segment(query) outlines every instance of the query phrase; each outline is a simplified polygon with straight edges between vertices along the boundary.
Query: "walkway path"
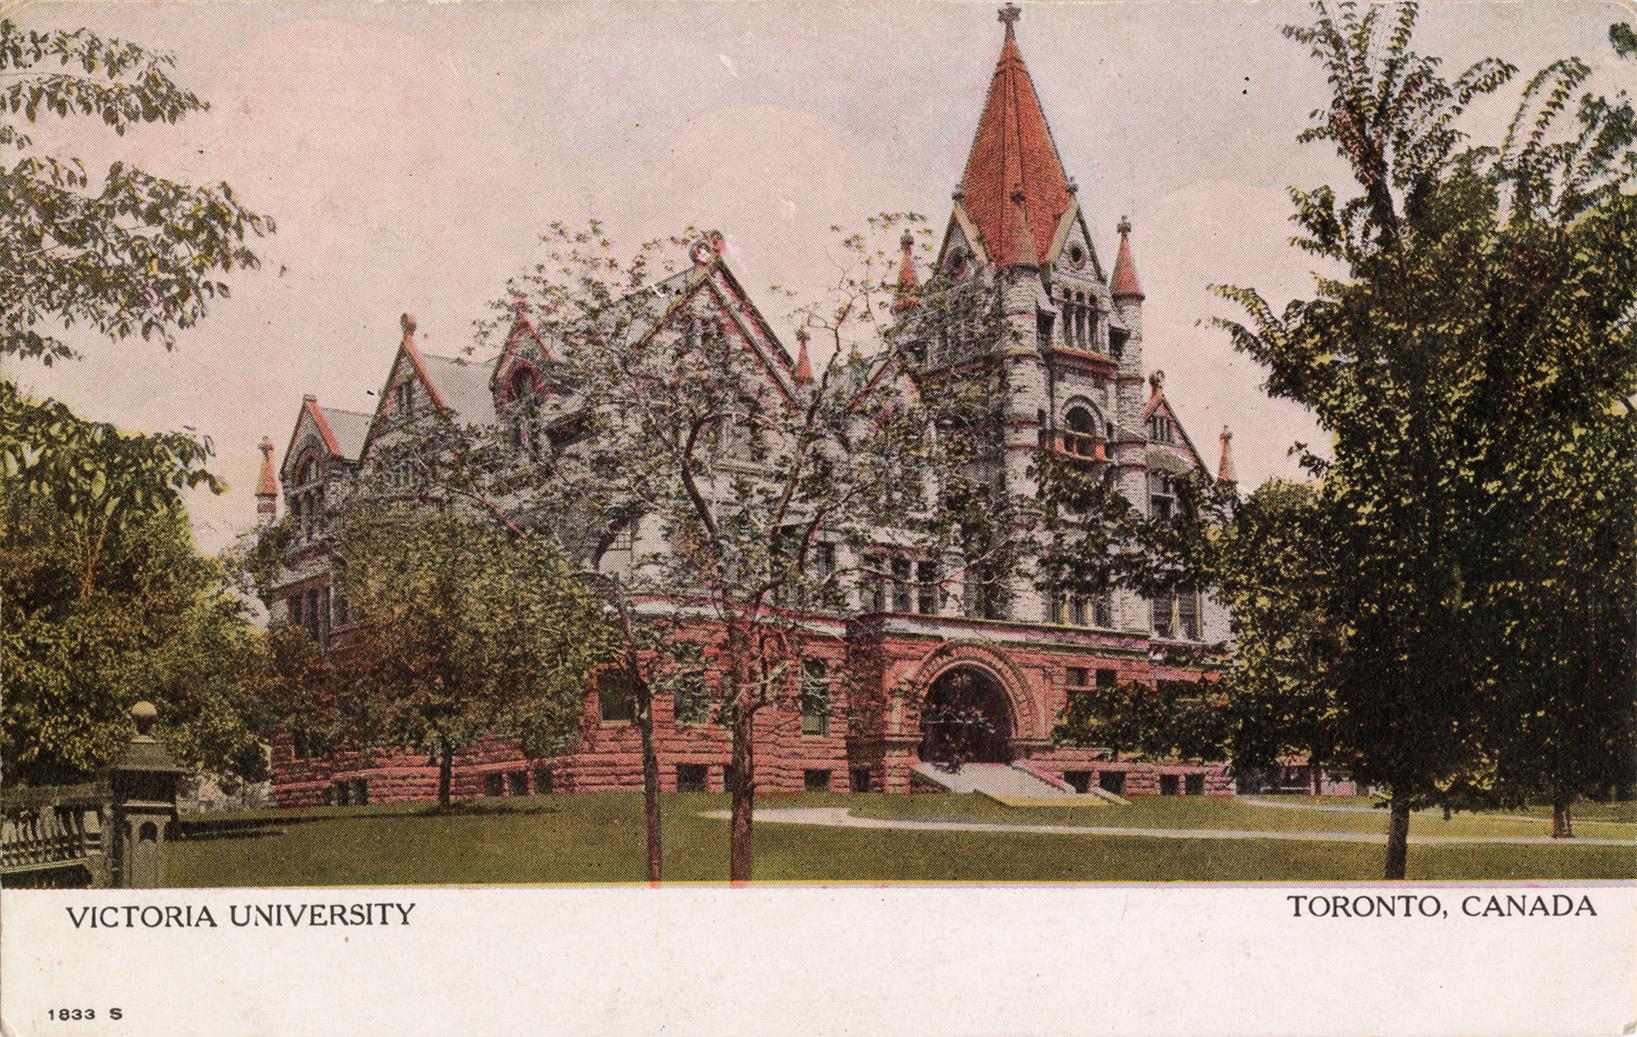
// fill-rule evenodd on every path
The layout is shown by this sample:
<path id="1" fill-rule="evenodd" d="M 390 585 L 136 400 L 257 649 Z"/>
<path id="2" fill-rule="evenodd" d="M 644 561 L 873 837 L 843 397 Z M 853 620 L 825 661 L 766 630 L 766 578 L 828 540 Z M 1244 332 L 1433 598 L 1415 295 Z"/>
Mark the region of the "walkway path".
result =
<path id="1" fill-rule="evenodd" d="M 1379 844 L 1384 839 L 1384 832 L 1297 831 L 1066 826 L 1033 824 L 1003 824 L 971 821 L 890 819 L 856 817 L 847 808 L 831 807 L 771 808 L 756 811 L 756 821 L 833 827 L 919 831 L 941 831 L 1193 839 L 1309 841 Z M 1452 836 L 1410 834 L 1409 843 L 1425 845 L 1470 845 L 1474 844 L 1604 846 L 1634 847 L 1637 841 L 1629 840 L 1586 838 L 1555 840 L 1547 836 Z M 699 816 L 725 820 L 731 817 L 730 811 L 706 811 Z"/>
<path id="2" fill-rule="evenodd" d="M 1259 807 L 1339 813 L 1361 813 L 1385 816 L 1385 807 L 1342 804 L 1315 804 L 1303 802 L 1286 802 L 1239 795 L 1237 802 Z M 1479 816 L 1485 821 L 1494 821 L 1546 825 L 1550 824 L 1550 817 L 1486 813 Z M 1635 822 L 1594 819 L 1585 819 L 1574 817 L 1573 825 L 1610 825 L 1631 827 Z M 1429 809 L 1415 812 L 1417 814 L 1442 819 L 1442 811 Z"/>

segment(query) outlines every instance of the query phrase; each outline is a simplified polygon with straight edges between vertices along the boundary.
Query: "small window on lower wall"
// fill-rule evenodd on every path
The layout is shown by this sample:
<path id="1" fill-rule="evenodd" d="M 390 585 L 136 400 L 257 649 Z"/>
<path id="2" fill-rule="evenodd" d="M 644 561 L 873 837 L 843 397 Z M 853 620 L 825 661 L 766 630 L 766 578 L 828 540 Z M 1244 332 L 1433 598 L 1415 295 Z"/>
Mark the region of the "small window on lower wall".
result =
<path id="1" fill-rule="evenodd" d="M 1186 795 L 1193 796 L 1204 795 L 1204 774 L 1197 774 L 1186 774 L 1184 787 Z"/>
<path id="2" fill-rule="evenodd" d="M 603 670 L 598 676 L 599 715 L 602 722 L 629 722 L 635 719 L 636 694 L 630 675 L 623 669 Z"/>
<path id="3" fill-rule="evenodd" d="M 868 792 L 873 790 L 872 778 L 870 769 L 866 767 L 851 768 L 850 775 L 851 791 L 856 792 Z"/>
<path id="4" fill-rule="evenodd" d="M 1092 772 L 1085 770 L 1073 770 L 1064 772 L 1063 779 L 1078 793 L 1087 793 L 1090 788 L 1092 777 Z"/>
<path id="5" fill-rule="evenodd" d="M 733 766 L 731 764 L 722 766 L 722 789 L 725 793 L 734 791 L 736 784 L 736 774 Z"/>
<path id="6" fill-rule="evenodd" d="M 708 790 L 707 777 L 708 769 L 706 764 L 677 764 L 676 769 L 676 792 L 704 792 Z"/>
<path id="7" fill-rule="evenodd" d="M 496 772 L 485 775 L 485 795 L 491 797 L 498 797 L 504 795 L 504 774 Z"/>
<path id="8" fill-rule="evenodd" d="M 368 784 L 366 779 L 355 779 L 352 783 L 352 803 L 355 805 L 366 805 L 370 802 L 368 792 Z"/>
<path id="9" fill-rule="evenodd" d="M 804 771 L 804 787 L 807 792 L 825 792 L 831 789 L 831 770 L 810 769 Z"/>
<path id="10" fill-rule="evenodd" d="M 1125 771 L 1099 771 L 1098 776 L 1098 786 L 1103 790 L 1118 795 L 1123 795 L 1125 784 Z"/>
<path id="11" fill-rule="evenodd" d="M 534 790 L 536 794 L 551 794 L 554 790 L 554 772 L 549 768 L 542 768 L 535 771 L 534 778 Z"/>
<path id="12" fill-rule="evenodd" d="M 508 793 L 513 796 L 524 796 L 528 794 L 529 788 L 528 771 L 515 771 L 508 774 Z"/>
<path id="13" fill-rule="evenodd" d="M 1179 781 L 1177 775 L 1161 775 L 1159 778 L 1159 791 L 1162 796 L 1177 796 L 1179 789 Z"/>

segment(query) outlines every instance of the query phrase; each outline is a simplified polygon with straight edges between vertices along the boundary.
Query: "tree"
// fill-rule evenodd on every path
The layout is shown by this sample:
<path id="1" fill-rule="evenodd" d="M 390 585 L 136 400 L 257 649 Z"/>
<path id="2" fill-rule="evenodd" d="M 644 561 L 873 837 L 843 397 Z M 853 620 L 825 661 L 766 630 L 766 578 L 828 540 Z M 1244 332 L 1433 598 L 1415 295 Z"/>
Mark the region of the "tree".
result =
<path id="1" fill-rule="evenodd" d="M 30 399 L 0 377 L 0 480 L 5 486 L 5 552 L 33 581 L 10 585 L 5 636 L 7 779 L 45 781 L 89 774 L 126 735 L 126 709 L 136 698 L 157 698 L 183 754 L 201 765 L 252 775 L 259 765 L 256 712 L 232 673 L 253 671 L 261 649 L 238 602 L 225 594 L 220 571 L 196 554 L 179 495 L 186 488 L 220 489 L 204 467 L 212 451 L 208 439 L 182 433 L 135 435 L 79 417 L 55 401 Z M 226 183 L 198 189 L 115 161 L 101 176 L 37 146 L 28 128 L 44 117 L 89 116 L 121 135 L 142 123 L 174 122 L 206 104 L 171 81 L 172 58 L 84 30 L 32 31 L 0 17 L 0 107 L 11 116 L 0 124 L 0 360 L 49 364 L 76 356 L 66 336 L 81 327 L 115 342 L 136 336 L 172 347 L 178 331 L 195 325 L 229 289 L 222 275 L 258 264 L 247 239 L 273 231 L 273 221 L 240 205 Z"/>
<path id="2" fill-rule="evenodd" d="M 189 328 L 204 317 L 212 300 L 229 296 L 229 286 L 218 275 L 259 264 L 245 239 L 273 231 L 273 221 L 240 205 L 227 183 L 201 188 L 165 179 L 116 161 L 95 181 L 78 158 L 61 159 L 40 150 L 21 122 L 0 123 L 0 150 L 16 157 L 0 167 L 0 305 L 0 355 L 52 362 L 76 355 L 59 329 L 82 325 L 115 342 L 137 335 L 173 347 L 177 330 Z M 209 106 L 169 78 L 174 59 L 123 40 L 102 38 L 87 30 L 26 31 L 7 17 L 0 20 L 0 106 L 32 125 L 43 115 L 98 118 L 119 136 L 142 123 L 174 123 Z"/>
<path id="3" fill-rule="evenodd" d="M 595 224 L 582 232 L 558 225 L 546 236 L 547 258 L 513 285 L 493 331 L 508 336 L 523 313 L 543 346 L 536 379 L 505 405 L 497 427 L 403 447 L 426 492 L 484 510 L 510 530 L 546 525 L 587 568 L 600 569 L 617 537 L 630 539 L 634 561 L 621 572 L 620 589 L 642 605 L 641 623 L 669 631 L 669 642 L 698 641 L 719 693 L 714 713 L 732 731 L 733 800 L 729 858 L 732 881 L 751 878 L 757 716 L 769 705 L 799 697 L 802 646 L 813 638 L 811 613 L 838 610 L 860 584 L 886 580 L 940 595 L 962 585 L 972 595 L 1004 571 L 1011 504 L 994 493 L 979 467 L 981 439 L 967 432 L 988 420 L 990 369 L 930 371 L 924 361 L 927 344 L 956 338 L 975 342 L 997 333 L 1000 318 L 990 286 L 934 279 L 896 294 L 888 285 L 890 254 L 867 233 L 842 239 L 849 260 L 833 294 L 801 310 L 802 336 L 821 335 L 830 354 L 815 370 L 806 354 L 794 366 L 765 327 L 723 316 L 749 303 L 720 259 L 721 239 L 697 234 L 645 244 L 623 261 Z M 887 215 L 871 224 L 880 233 L 920 224 L 919 218 Z M 886 562 L 887 551 L 929 563 L 911 574 Z M 666 258 L 685 247 L 689 262 L 677 270 Z M 896 531 L 890 548 L 876 541 L 882 527 Z"/>
<path id="4" fill-rule="evenodd" d="M 631 575 L 632 584 L 676 596 L 672 622 L 708 615 L 711 653 L 721 667 L 719 714 L 732 732 L 733 785 L 729 875 L 734 882 L 751 879 L 756 718 L 768 705 L 800 695 L 800 658 L 811 613 L 843 607 L 851 583 L 872 580 L 915 581 L 934 594 L 1000 556 L 990 545 L 975 553 L 976 533 L 1006 513 L 972 465 L 981 449 L 978 438 L 964 433 L 983 417 L 983 376 L 929 371 L 919 350 L 951 333 L 980 338 L 997 325 L 992 292 L 932 278 L 908 305 L 887 288 L 890 252 L 862 234 L 842 240 L 852 262 L 831 296 L 804 309 L 804 331 L 820 334 L 830 356 L 809 375 L 699 305 L 666 324 L 658 316 L 700 297 L 691 290 L 733 291 L 715 241 L 693 246 L 694 267 L 646 289 L 647 254 L 617 269 L 627 279 L 616 289 L 548 275 L 527 279 L 531 309 L 557 353 L 556 384 L 572 387 L 578 445 L 552 457 L 550 490 L 586 502 L 587 528 L 606 536 L 643 521 L 669 549 L 642 556 Z M 607 266 L 595 237 L 562 234 L 553 241 L 559 271 Z M 908 577 L 875 554 L 883 527 L 895 530 L 897 552 L 935 561 L 939 572 Z M 919 221 L 888 215 L 871 225 L 885 234 Z"/>
<path id="5" fill-rule="evenodd" d="M 1292 755 L 1305 757 L 1311 769 L 1314 796 L 1320 794 L 1322 773 L 1334 760 L 1335 714 L 1324 669 L 1337 654 L 1335 627 L 1326 622 L 1324 590 L 1340 583 L 1327 543 L 1320 537 L 1314 488 L 1304 483 L 1270 480 L 1236 505 L 1217 543 L 1219 549 L 1209 569 L 1215 591 L 1231 615 L 1235 651 L 1222 680 L 1229 715 L 1227 754 L 1237 772 L 1251 774 L 1274 766 Z"/>
<path id="6" fill-rule="evenodd" d="M 105 428 L 106 435 L 120 441 L 53 458 L 66 471 L 50 488 L 64 492 L 76 478 L 66 472 L 94 472 L 99 493 L 40 492 L 23 483 L 0 482 L 0 598 L 6 602 L 7 620 L 0 641 L 0 670 L 6 677 L 0 748 L 7 760 L 6 781 L 35 785 L 88 779 L 124 746 L 131 735 L 128 704 L 144 698 L 160 705 L 164 732 L 182 760 L 231 779 L 259 780 L 265 777 L 262 739 L 271 736 L 271 714 L 278 702 L 257 680 L 267 651 L 261 633 L 250 624 L 244 600 L 230 590 L 219 563 L 198 555 L 179 499 L 156 497 L 147 508 L 106 506 L 108 501 L 127 499 L 121 476 L 94 467 L 99 456 L 141 454 L 145 437 L 123 437 Z M 96 535 L 92 541 L 80 535 L 94 516 Z"/>
<path id="7" fill-rule="evenodd" d="M 1506 522 L 1541 485 L 1520 445 L 1608 409 L 1633 393 L 1631 316 L 1635 289 L 1630 105 L 1586 96 L 1566 134 L 1560 118 L 1587 68 L 1574 59 L 1550 65 L 1528 85 L 1511 131 L 1498 146 L 1471 146 L 1457 122 L 1473 98 L 1496 90 L 1514 71 L 1500 61 L 1486 60 L 1447 81 L 1436 60 L 1411 49 L 1416 6 L 1331 9 L 1317 2 L 1315 23 L 1285 30 L 1324 66 L 1334 93 L 1301 140 L 1331 142 L 1353 176 L 1350 189 L 1292 189 L 1300 247 L 1346 271 L 1343 277 L 1317 277 L 1315 293 L 1277 312 L 1251 289 L 1218 287 L 1219 294 L 1244 306 L 1250 322 L 1218 320 L 1237 346 L 1268 369 L 1267 391 L 1304 404 L 1332 438 L 1329 459 L 1303 451 L 1304 464 L 1319 480 L 1308 522 L 1311 542 L 1326 545 L 1331 580 L 1316 589 L 1321 622 L 1336 638 L 1316 679 L 1331 709 L 1337 760 L 1353 777 L 1391 790 L 1386 876 L 1404 877 L 1410 811 L 1420 805 L 1463 806 L 1493 792 L 1499 734 L 1517 723 L 1518 698 L 1497 666 L 1504 623 L 1491 591 L 1503 578 L 1506 539 L 1532 535 Z M 1577 711 L 1588 699 L 1562 688 L 1551 710 Z M 1615 721 L 1602 709 L 1591 728 Z"/>
<path id="8" fill-rule="evenodd" d="M 611 659 L 620 643 L 595 594 L 578 579 L 560 552 L 547 540 L 513 538 L 486 518 L 403 503 L 364 500 L 347 517 L 340 551 L 348 600 L 361 618 L 334 648 L 340 738 L 365 748 L 382 743 L 427 751 L 439 764 L 439 804 L 450 805 L 453 754 L 486 733 L 508 738 L 533 755 L 549 755 L 578 737 L 584 693 L 591 672 Z"/>
<path id="9" fill-rule="evenodd" d="M 1139 682 L 1123 682 L 1112 688 L 1072 694 L 1055 722 L 1052 737 L 1055 744 L 1106 748 L 1116 761 L 1121 754 L 1141 759 L 1203 761 L 1221 760 L 1227 736 L 1225 698 L 1212 681 L 1202 678 L 1192 681 L 1161 681 L 1152 686 Z"/>

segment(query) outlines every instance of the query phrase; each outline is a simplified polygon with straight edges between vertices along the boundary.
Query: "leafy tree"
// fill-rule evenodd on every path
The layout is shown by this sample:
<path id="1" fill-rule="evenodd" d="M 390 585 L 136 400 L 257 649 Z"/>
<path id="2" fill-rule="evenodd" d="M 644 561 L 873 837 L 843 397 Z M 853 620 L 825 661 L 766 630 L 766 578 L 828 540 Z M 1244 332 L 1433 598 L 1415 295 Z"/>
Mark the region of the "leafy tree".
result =
<path id="1" fill-rule="evenodd" d="M 215 565 L 199 557 L 186 528 L 180 490 L 221 487 L 204 469 L 211 443 L 191 434 L 129 435 L 107 424 L 83 420 L 56 402 L 30 399 L 0 377 L 0 481 L 3 485 L 8 619 L 4 635 L 6 780 L 49 781 L 89 775 L 127 735 L 125 710 L 137 698 L 157 699 L 181 754 L 199 765 L 255 777 L 260 766 L 259 708 L 235 674 L 257 672 L 263 648 Z M 116 342 L 136 336 L 170 346 L 229 290 L 221 276 L 258 263 L 247 241 L 273 230 L 272 221 L 241 206 L 226 184 L 196 188 L 116 162 L 99 174 L 35 144 L 31 127 L 44 117 L 98 119 L 119 136 L 142 123 L 172 123 L 206 104 L 171 80 L 172 58 L 83 30 L 33 30 L 0 17 L 0 216 L 0 361 L 49 364 L 76 356 L 65 335 L 82 328 Z"/>
<path id="2" fill-rule="evenodd" d="M 347 517 L 340 550 L 348 599 L 361 618 L 334 650 L 340 737 L 362 747 L 384 744 L 424 750 L 439 762 L 439 805 L 449 805 L 453 755 L 459 748 L 486 734 L 503 735 L 533 755 L 548 755 L 573 741 L 579 734 L 587 677 L 617 651 L 618 639 L 595 594 L 577 578 L 561 553 L 548 540 L 513 538 L 485 518 L 409 504 L 365 501 Z"/>
<path id="3" fill-rule="evenodd" d="M 201 188 L 158 177 L 118 161 L 94 178 L 79 159 L 61 159 L 39 148 L 25 126 L 44 116 L 96 118 L 120 136 L 143 123 L 174 123 L 209 106 L 169 78 L 174 59 L 123 40 L 103 38 L 87 30 L 32 30 L 0 18 L 0 105 L 14 117 L 0 124 L 0 154 L 11 153 L 0 164 L 0 293 L 0 355 L 54 361 L 76 355 L 58 329 L 83 325 L 116 342 L 135 335 L 173 346 L 176 332 L 198 323 L 213 299 L 228 297 L 229 287 L 218 274 L 258 265 L 246 239 L 273 230 L 273 221 L 240 205 L 227 183 Z"/>
<path id="4" fill-rule="evenodd" d="M 1202 678 L 1194 681 L 1159 681 L 1153 686 L 1133 681 L 1123 682 L 1112 688 L 1073 694 L 1055 721 L 1052 737 L 1056 744 L 1106 748 L 1115 760 L 1121 755 L 1148 760 L 1184 760 L 1200 762 L 1221 759 L 1227 735 L 1225 699 L 1211 681 Z"/>
<path id="5" fill-rule="evenodd" d="M 1498 88 L 1514 71 L 1502 62 L 1485 60 L 1448 81 L 1436 60 L 1411 49 L 1417 8 L 1315 4 L 1315 23 L 1286 30 L 1324 66 L 1334 93 L 1301 139 L 1331 142 L 1353 176 L 1350 188 L 1292 189 L 1299 247 L 1345 270 L 1345 277 L 1318 277 L 1315 293 L 1277 312 L 1252 289 L 1218 288 L 1246 309 L 1250 322 L 1217 321 L 1268 373 L 1267 390 L 1306 405 L 1331 437 L 1331 458 L 1304 453 L 1304 464 L 1320 479 L 1307 521 L 1311 542 L 1324 545 L 1331 581 L 1316 589 L 1322 626 L 1336 637 L 1317 679 L 1332 710 L 1335 758 L 1352 776 L 1391 791 L 1386 875 L 1404 877 L 1409 814 L 1416 805 L 1462 806 L 1494 793 L 1500 733 L 1518 724 L 1517 676 L 1497 666 L 1507 613 L 1492 593 L 1507 571 L 1508 538 L 1532 539 L 1535 531 L 1509 525 L 1530 495 L 1548 492 L 1523 445 L 1601 413 L 1633 393 L 1631 305 L 1637 285 L 1631 111 L 1624 99 L 1582 98 L 1567 129 L 1563 115 L 1588 69 L 1573 58 L 1547 67 L 1528 85 L 1512 129 L 1498 146 L 1471 146 L 1457 122 L 1471 100 Z M 1630 695 L 1560 687 L 1548 710 L 1569 712 Z M 1604 708 L 1582 730 L 1616 722 Z"/>
<path id="6" fill-rule="evenodd" d="M 1340 582 L 1325 542 L 1318 536 L 1315 491 L 1307 484 L 1272 479 L 1236 506 L 1219 542 L 1220 551 L 1211 570 L 1215 591 L 1232 616 L 1235 653 L 1223 678 L 1230 717 L 1228 755 L 1239 773 L 1252 773 L 1270 768 L 1290 756 L 1305 756 L 1311 768 L 1315 796 L 1320 792 L 1321 773 L 1334 762 L 1334 712 L 1324 668 L 1337 656 L 1335 629 L 1326 623 L 1324 590 Z"/>
<path id="7" fill-rule="evenodd" d="M 669 641 L 700 641 L 718 692 L 715 715 L 732 730 L 733 801 L 730 831 L 730 878 L 750 879 L 757 717 L 769 705 L 798 698 L 801 647 L 815 635 L 806 619 L 814 611 L 839 609 L 860 585 L 895 580 L 939 595 L 998 581 L 1007 556 L 1010 503 L 994 494 L 978 466 L 983 441 L 966 431 L 987 421 L 992 370 L 932 372 L 924 361 L 929 343 L 983 340 L 998 333 L 1000 317 L 988 286 L 931 279 L 908 294 L 889 288 L 893 254 L 865 233 L 842 239 L 850 261 L 833 293 L 801 310 L 804 329 L 828 346 L 828 358 L 799 380 L 783 358 L 747 341 L 754 333 L 722 318 L 713 292 L 734 290 L 708 236 L 649 242 L 624 261 L 595 224 L 583 232 L 557 225 L 546 237 L 547 259 L 515 283 L 494 331 L 505 332 L 522 306 L 551 352 L 542 372 L 548 403 L 510 409 L 497 428 L 402 445 L 397 462 L 411 464 L 428 494 L 485 510 L 510 529 L 543 524 L 591 568 L 599 568 L 617 536 L 628 535 L 639 545 L 620 590 L 643 604 L 642 623 L 669 631 Z M 938 561 L 937 572 L 895 573 L 876 542 L 882 528 L 896 530 L 891 552 Z M 871 224 L 878 233 L 920 224 L 919 218 L 887 215 Z M 693 262 L 678 269 L 666 260 L 679 245 Z"/>
<path id="8" fill-rule="evenodd" d="M 8 783 L 45 784 L 87 779 L 121 750 L 133 733 L 127 713 L 130 703 L 144 698 L 159 704 L 163 731 L 183 761 L 232 779 L 260 780 L 266 776 L 262 739 L 270 735 L 278 701 L 257 680 L 267 652 L 262 634 L 250 624 L 243 599 L 230 591 L 218 562 L 199 556 L 178 500 L 141 512 L 117 508 L 100 536 L 94 558 L 88 560 L 83 539 L 62 533 L 76 528 L 77 515 L 65 511 L 73 499 L 0 483 L 0 597 L 6 602 L 7 620 L 0 635 L 0 666 L 6 689 L 0 736 Z"/>

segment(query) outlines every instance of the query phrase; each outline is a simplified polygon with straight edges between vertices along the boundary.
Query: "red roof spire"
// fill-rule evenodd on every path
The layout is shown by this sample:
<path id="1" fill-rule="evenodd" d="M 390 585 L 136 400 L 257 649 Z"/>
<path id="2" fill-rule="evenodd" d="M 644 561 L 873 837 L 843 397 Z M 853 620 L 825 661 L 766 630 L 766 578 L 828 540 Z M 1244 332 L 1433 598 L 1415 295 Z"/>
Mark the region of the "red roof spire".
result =
<path id="1" fill-rule="evenodd" d="M 797 386 L 806 386 L 815 382 L 808 351 L 809 334 L 804 326 L 796 331 L 799 346 L 798 355 L 793 375 L 793 380 Z"/>
<path id="2" fill-rule="evenodd" d="M 1068 182 L 1037 95 L 1016 43 L 1015 24 L 1021 10 L 1009 3 L 999 13 L 1006 30 L 1003 45 L 961 183 L 964 203 L 983 240 L 986 251 L 997 266 L 1037 265 L 1050 248 L 1058 225 L 1071 203 Z M 1014 212 L 1013 196 L 1022 194 L 1022 216 Z"/>
<path id="3" fill-rule="evenodd" d="M 1237 479 L 1231 454 L 1231 447 L 1232 431 L 1225 425 L 1219 436 L 1220 446 L 1220 457 L 1217 478 L 1218 483 L 1226 485 L 1236 483 Z"/>
<path id="4" fill-rule="evenodd" d="M 915 271 L 913 256 L 913 237 L 909 231 L 905 230 L 900 240 L 902 251 L 902 259 L 896 289 L 896 298 L 893 304 L 893 312 L 903 312 L 914 308 L 918 304 L 915 295 L 918 284 L 918 278 Z"/>
<path id="5" fill-rule="evenodd" d="M 1130 298 L 1142 300 L 1144 295 L 1136 274 L 1129 239 L 1132 223 L 1123 216 L 1118 225 L 1120 243 L 1110 285 L 1111 293 L 1115 299 Z"/>
<path id="6" fill-rule="evenodd" d="M 270 438 L 264 436 L 260 443 L 259 448 L 263 455 L 256 492 L 257 497 L 267 496 L 276 497 L 279 491 L 272 458 L 274 445 Z"/>

